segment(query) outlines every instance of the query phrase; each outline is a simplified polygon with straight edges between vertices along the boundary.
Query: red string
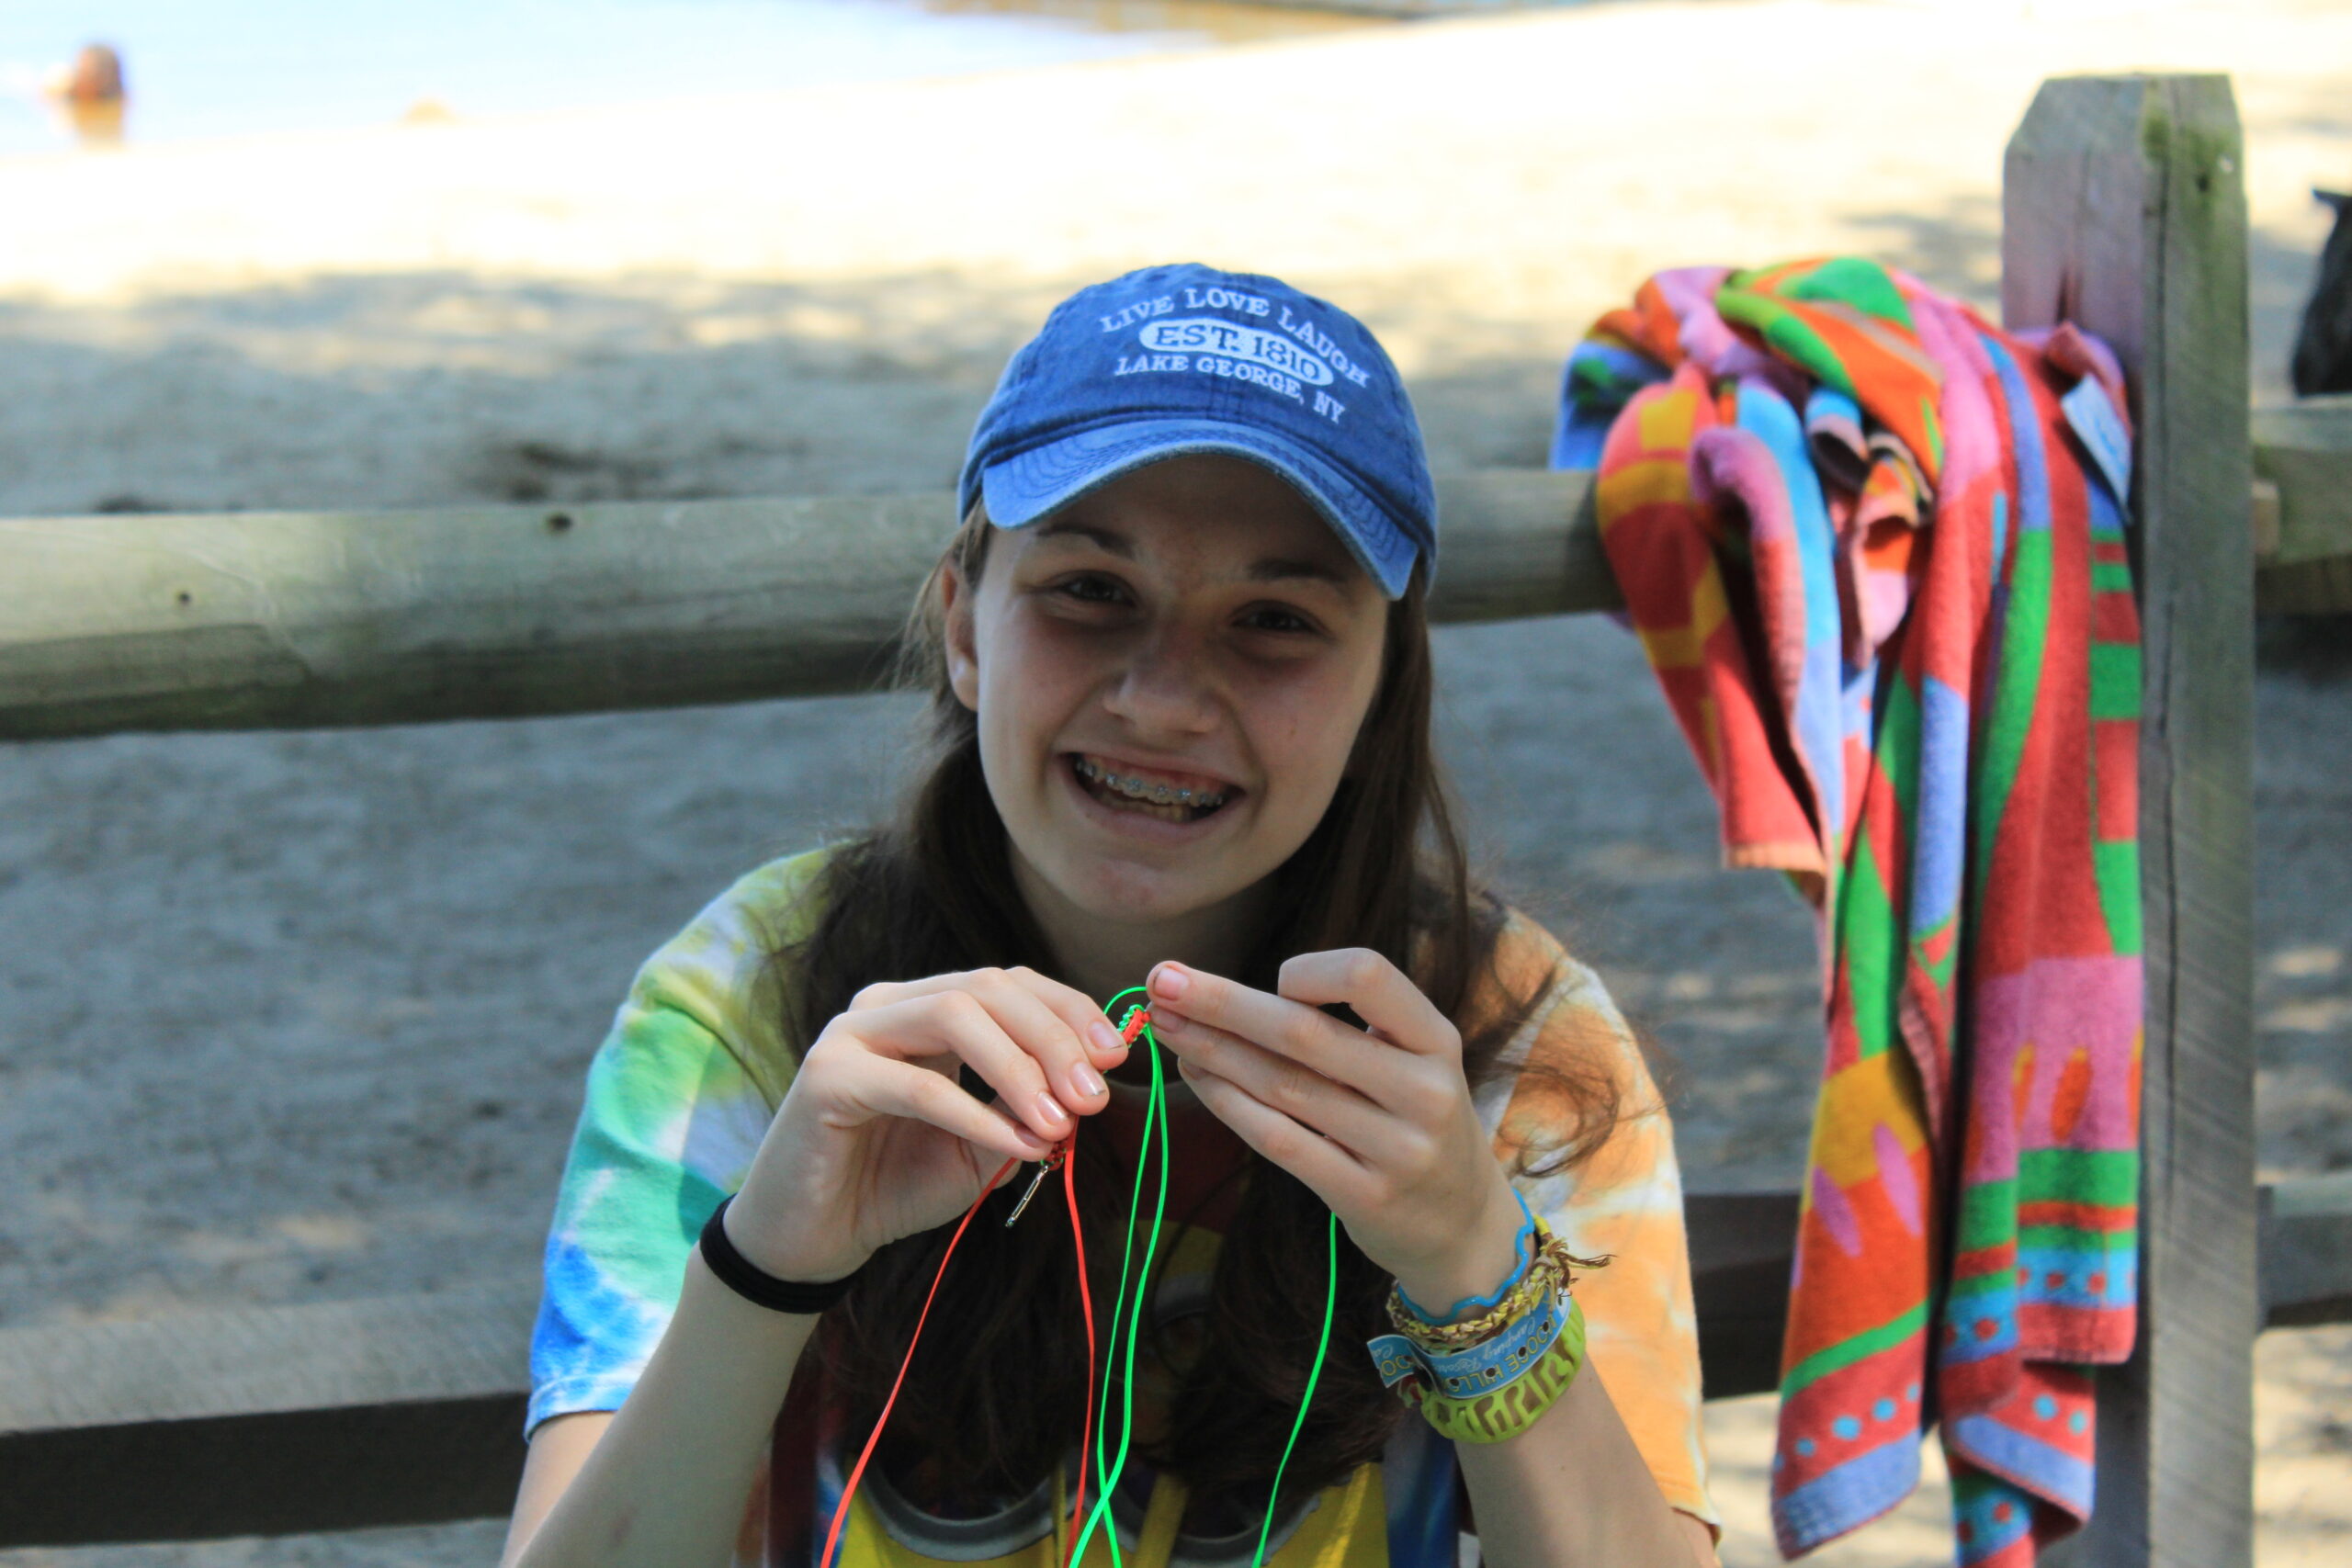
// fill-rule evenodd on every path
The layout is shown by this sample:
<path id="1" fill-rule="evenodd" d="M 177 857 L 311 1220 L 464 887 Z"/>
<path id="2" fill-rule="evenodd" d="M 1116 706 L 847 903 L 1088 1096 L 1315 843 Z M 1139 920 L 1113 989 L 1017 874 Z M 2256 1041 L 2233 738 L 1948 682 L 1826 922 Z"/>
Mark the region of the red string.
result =
<path id="1" fill-rule="evenodd" d="M 1076 1551 L 1078 1532 L 1085 1513 L 1087 1463 L 1091 1450 L 1091 1431 L 1096 1358 L 1094 1318 L 1081 1226 L 1075 1193 L 1075 1177 L 1074 1135 L 1062 1145 L 1064 1186 L 1077 1261 L 1077 1270 L 1086 1332 L 1088 1373 L 1085 1387 L 1078 1482 L 1070 1525 L 1070 1542 L 1064 1554 L 1066 1563 Z"/>
<path id="2" fill-rule="evenodd" d="M 929 1313 L 958 1242 L 988 1197 L 1020 1161 L 1016 1156 L 999 1168 L 964 1214 L 941 1258 L 904 1358 L 871 1433 L 854 1464 L 832 1516 L 826 1542 L 819 1559 L 819 1568 L 830 1568 L 857 1487 L 882 1435 L 910 1365 Z M 1088 1358 L 1086 1424 L 1082 1429 L 1077 1505 L 1072 1517 L 1071 1551 L 1075 1550 L 1077 1527 L 1084 1513 L 1085 1461 L 1091 1437 L 1091 1397 L 1096 1353 L 1092 1307 L 1074 1183 L 1074 1134 L 1048 1157 L 1059 1159 L 1078 1260 L 1078 1273 L 1086 1325 Z"/>

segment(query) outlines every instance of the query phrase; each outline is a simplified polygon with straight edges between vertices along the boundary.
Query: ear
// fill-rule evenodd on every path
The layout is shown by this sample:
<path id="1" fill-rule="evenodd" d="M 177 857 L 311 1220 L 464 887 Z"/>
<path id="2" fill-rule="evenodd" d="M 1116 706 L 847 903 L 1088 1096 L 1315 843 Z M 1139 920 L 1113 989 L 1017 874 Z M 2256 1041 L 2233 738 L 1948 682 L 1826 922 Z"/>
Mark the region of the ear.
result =
<path id="1" fill-rule="evenodd" d="M 978 686 L 973 602 L 977 590 L 952 558 L 941 564 L 937 591 L 940 594 L 944 649 L 949 684 L 958 701 L 970 711 L 977 712 Z"/>

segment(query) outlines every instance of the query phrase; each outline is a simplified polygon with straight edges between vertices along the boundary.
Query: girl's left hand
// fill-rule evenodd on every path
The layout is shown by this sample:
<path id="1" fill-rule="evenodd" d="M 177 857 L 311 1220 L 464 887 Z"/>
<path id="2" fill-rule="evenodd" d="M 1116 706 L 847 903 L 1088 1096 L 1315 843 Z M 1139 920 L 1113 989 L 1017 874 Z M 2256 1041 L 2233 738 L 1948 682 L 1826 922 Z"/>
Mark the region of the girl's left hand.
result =
<path id="1" fill-rule="evenodd" d="M 1181 1075 L 1210 1109 L 1254 1150 L 1304 1181 L 1336 1213 L 1358 1247 L 1425 1309 L 1439 1313 L 1461 1298 L 1488 1294 L 1511 1272 L 1521 1214 L 1470 1098 L 1458 1031 L 1399 969 L 1376 952 L 1352 949 L 1301 954 L 1282 965 L 1275 995 L 1172 962 L 1158 964 L 1148 979 L 1154 1034 L 1179 1058 Z M 1343 1002 L 1370 1027 L 1356 1029 L 1318 1009 Z"/>

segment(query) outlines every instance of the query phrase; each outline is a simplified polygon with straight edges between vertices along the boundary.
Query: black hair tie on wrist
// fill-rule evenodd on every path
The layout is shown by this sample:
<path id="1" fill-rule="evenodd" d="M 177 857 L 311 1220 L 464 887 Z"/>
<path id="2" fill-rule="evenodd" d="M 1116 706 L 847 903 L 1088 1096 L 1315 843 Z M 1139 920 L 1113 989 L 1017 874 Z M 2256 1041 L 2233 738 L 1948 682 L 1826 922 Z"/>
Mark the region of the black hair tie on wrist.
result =
<path id="1" fill-rule="evenodd" d="M 813 1314 L 825 1311 L 848 1293 L 862 1269 L 833 1280 L 812 1282 L 786 1280 L 765 1273 L 743 1257 L 727 1235 L 723 1221 L 732 1195 L 721 1201 L 702 1229 L 699 1245 L 704 1259 L 715 1276 L 737 1294 L 760 1306 L 786 1314 Z"/>

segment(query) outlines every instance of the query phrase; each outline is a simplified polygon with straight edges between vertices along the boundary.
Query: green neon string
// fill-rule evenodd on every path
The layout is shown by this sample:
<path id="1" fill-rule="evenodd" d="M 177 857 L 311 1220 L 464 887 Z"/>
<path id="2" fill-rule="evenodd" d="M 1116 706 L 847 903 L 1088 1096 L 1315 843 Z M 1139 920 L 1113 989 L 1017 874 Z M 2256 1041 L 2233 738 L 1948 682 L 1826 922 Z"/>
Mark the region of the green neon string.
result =
<path id="1" fill-rule="evenodd" d="M 1120 1283 L 1114 1312 L 1111 1353 L 1105 1359 L 1096 1429 L 1096 1503 L 1071 1559 L 1072 1564 L 1081 1562 L 1094 1529 L 1107 1522 L 1109 1500 L 1105 1488 L 1123 1473 L 1133 1435 L 1132 1394 L 1128 1398 L 1116 1464 L 1107 1459 L 1102 1447 L 1108 1439 L 1112 1381 L 1119 1361 L 1119 1345 L 1123 1335 L 1125 1342 L 1125 1387 L 1131 1390 L 1136 1332 L 1129 1323 L 1128 1292 L 1131 1278 L 1135 1290 L 1133 1316 L 1137 1322 L 1147 1297 L 1146 1283 L 1158 1242 L 1157 1222 L 1139 1272 L 1134 1265 L 1134 1235 L 1141 1206 L 1142 1186 L 1149 1161 L 1152 1133 L 1164 1110 L 1156 1054 L 1150 1058 L 1154 1080 L 1136 1148 L 1136 1166 L 1124 1242 Z M 1120 1568 L 1122 1554 L 1114 1528 L 1104 1529 L 1114 1568 Z"/>
<path id="2" fill-rule="evenodd" d="M 1134 1231 L 1139 1212 L 1147 1162 L 1140 1156 L 1148 1151 L 1154 1111 L 1148 1106 L 1145 1124 L 1139 1138 L 1138 1154 L 1125 1229 L 1119 1281 L 1111 1320 L 1112 1333 L 1105 1358 L 1098 1413 L 1094 1421 L 1094 1452 L 1092 1456 L 1097 1484 L 1096 1513 L 1100 1513 L 1102 1501 L 1099 1484 L 1112 1471 L 1105 1453 L 1110 1416 L 1111 1370 L 1117 1362 L 1120 1327 L 1124 1319 L 1132 1263 Z M 1070 1560 L 1073 1564 L 1082 1560 L 1084 1546 L 1092 1532 L 1094 1515 L 1091 1514 L 1086 1530 Z M 1118 1552 L 1114 1532 L 1111 1544 L 1115 1562 Z M 1080 1454 L 1081 1468 L 1088 1462 L 1088 1455 Z M 1096 1391 L 1089 1389 L 1088 1398 L 1096 1399 Z"/>
<path id="3" fill-rule="evenodd" d="M 1085 1527 L 1070 1557 L 1072 1568 L 1082 1562 L 1096 1529 L 1102 1526 L 1114 1568 L 1124 1568 L 1115 1528 L 1109 1527 L 1111 1501 L 1128 1460 L 1134 1429 L 1134 1365 L 1151 1265 L 1158 1256 L 1165 1213 L 1170 1157 L 1164 1076 L 1157 1037 L 1148 1021 L 1140 1035 L 1147 1046 L 1151 1082 L 1125 1237 L 1118 1292 L 1114 1299 L 1113 1344 L 1105 1360 L 1095 1436 L 1096 1497 Z M 1330 1214 L 1327 1233 L 1327 1291 L 1319 1339 L 1304 1393 L 1271 1486 L 1252 1568 L 1262 1568 L 1283 1479 L 1305 1424 L 1327 1359 L 1335 1315 L 1338 1280 L 1338 1217 Z M 1142 1188 L 1156 1133 L 1159 1154 L 1155 1208 L 1140 1269 L 1135 1264 L 1135 1234 L 1141 1209 Z M 1105 1461 L 1114 1365 L 1120 1367 L 1122 1422 L 1116 1460 Z M 1104 1007 L 1111 1015 L 1126 998 L 1145 993 L 1140 986 L 1118 993 Z M 1131 1277 L 1135 1287 L 1131 1306 L 1128 1292 Z M 1124 1353 L 1117 1342 L 1124 1333 Z"/>
<path id="4" fill-rule="evenodd" d="M 1152 1261 L 1157 1258 L 1165 1212 L 1170 1156 L 1164 1077 L 1158 1043 L 1148 1021 L 1143 1031 L 1151 1075 L 1151 1090 L 1137 1151 L 1136 1168 L 1123 1253 L 1119 1291 L 1114 1303 L 1113 1345 L 1105 1361 L 1096 1438 L 1097 1498 L 1070 1559 L 1073 1564 L 1081 1562 L 1097 1527 L 1108 1527 L 1111 1498 L 1128 1460 L 1134 1429 L 1134 1363 Z M 1135 1229 L 1141 1208 L 1142 1185 L 1156 1131 L 1159 1155 L 1157 1194 L 1151 1227 L 1139 1269 L 1135 1266 Z M 1109 1424 L 1113 1369 L 1121 1363 L 1122 1426 L 1116 1461 L 1106 1461 L 1103 1448 Z M 1115 1528 L 1103 1528 L 1114 1567 L 1119 1568 L 1123 1561 Z M 1105 1014 L 1113 1013 L 1125 998 L 1144 994 L 1142 986 L 1121 991 L 1105 1005 Z M 1127 1292 L 1131 1277 L 1135 1285 L 1131 1307 Z M 1117 1344 L 1124 1332 L 1124 1355 Z"/>
<path id="5" fill-rule="evenodd" d="M 1337 1293 L 1339 1220 L 1334 1213 L 1329 1217 L 1327 1237 L 1328 1283 L 1323 1320 L 1317 1348 L 1302 1399 L 1271 1487 L 1252 1568 L 1262 1568 L 1283 1477 L 1303 1427 L 1323 1369 L 1331 1337 Z"/>

